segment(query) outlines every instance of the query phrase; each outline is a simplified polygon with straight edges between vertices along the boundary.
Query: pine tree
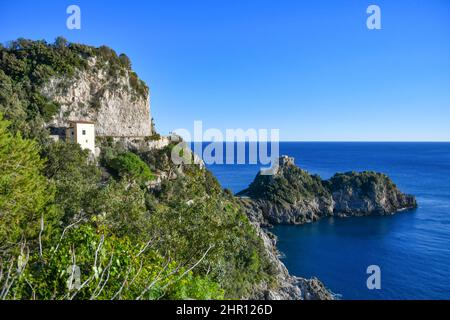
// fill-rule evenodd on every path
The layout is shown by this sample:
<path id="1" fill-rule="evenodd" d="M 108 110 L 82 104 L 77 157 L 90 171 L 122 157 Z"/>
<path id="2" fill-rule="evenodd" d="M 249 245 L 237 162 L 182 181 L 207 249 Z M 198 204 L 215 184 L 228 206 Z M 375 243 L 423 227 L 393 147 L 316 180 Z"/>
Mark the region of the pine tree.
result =
<path id="1" fill-rule="evenodd" d="M 13 135 L 8 130 L 9 122 L 4 120 L 0 113 L 0 250 L 13 246 L 19 242 L 30 241 L 37 237 L 41 229 L 41 219 L 48 220 L 54 212 L 51 203 L 54 197 L 54 189 L 47 179 L 42 173 L 45 162 L 40 158 L 38 145 L 35 141 L 24 139 L 19 134 Z"/>

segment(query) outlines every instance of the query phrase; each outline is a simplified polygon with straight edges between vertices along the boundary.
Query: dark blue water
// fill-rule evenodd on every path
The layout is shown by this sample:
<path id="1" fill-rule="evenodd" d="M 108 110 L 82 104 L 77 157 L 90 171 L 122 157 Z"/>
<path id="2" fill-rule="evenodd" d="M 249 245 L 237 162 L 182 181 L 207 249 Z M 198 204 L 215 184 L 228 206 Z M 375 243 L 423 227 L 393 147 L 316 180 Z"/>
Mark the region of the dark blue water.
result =
<path id="1" fill-rule="evenodd" d="M 316 223 L 302 226 L 277 226 L 273 230 L 279 238 L 278 248 L 285 254 L 284 262 L 292 274 L 308 277 L 317 276 L 332 291 L 342 295 L 342 299 L 450 299 L 450 143 L 280 143 L 280 153 L 296 157 L 296 164 L 312 173 L 316 173 L 327 179 L 336 172 L 374 170 L 388 174 L 402 191 L 416 195 L 419 205 L 417 210 L 388 217 L 368 217 L 341 219 L 331 218 L 322 220 Z M 212 165 L 208 166 L 218 178 L 222 185 L 236 192 L 248 186 L 258 171 L 258 165 Z M 366 284 L 366 267 L 374 264 L 381 267 L 381 290 L 368 290 Z"/>

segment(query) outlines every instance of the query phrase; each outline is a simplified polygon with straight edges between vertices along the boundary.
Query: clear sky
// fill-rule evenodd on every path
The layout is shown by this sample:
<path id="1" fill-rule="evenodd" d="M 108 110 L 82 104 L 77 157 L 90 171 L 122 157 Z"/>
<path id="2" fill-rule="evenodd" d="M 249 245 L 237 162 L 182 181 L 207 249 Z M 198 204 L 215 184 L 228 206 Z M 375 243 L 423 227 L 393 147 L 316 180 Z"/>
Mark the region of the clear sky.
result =
<path id="1" fill-rule="evenodd" d="M 281 140 L 344 141 L 450 141 L 450 0 L 390 0 L 386 1 L 342 0 L 277 1 L 273 0 L 137 1 L 50 0 L 46 1 L 0 0 L 0 41 L 4 42 L 20 37 L 53 41 L 59 34 L 71 41 L 95 45 L 105 44 L 128 55 L 140 77 L 150 86 L 152 112 L 159 132 L 166 133 L 177 128 L 193 129 L 194 120 L 202 120 L 206 128 L 280 129 Z M 67 30 L 66 25 L 66 9 L 71 3 L 81 7 L 81 30 Z M 382 30 L 368 30 L 366 9 L 371 3 L 380 6 Z"/>

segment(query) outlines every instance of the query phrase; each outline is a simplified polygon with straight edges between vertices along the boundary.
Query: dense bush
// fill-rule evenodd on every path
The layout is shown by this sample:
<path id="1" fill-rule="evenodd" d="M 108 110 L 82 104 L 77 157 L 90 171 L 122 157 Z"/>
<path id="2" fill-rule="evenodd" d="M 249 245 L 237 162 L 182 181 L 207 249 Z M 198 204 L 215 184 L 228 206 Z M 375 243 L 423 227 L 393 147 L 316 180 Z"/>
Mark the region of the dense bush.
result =
<path id="1" fill-rule="evenodd" d="M 263 282 L 273 284 L 273 266 L 267 258 L 262 242 L 249 222 L 247 217 L 234 199 L 227 196 L 211 173 L 192 165 L 184 168 L 184 176 L 174 181 L 165 181 L 161 189 L 154 194 L 153 205 L 154 209 L 150 217 L 150 233 L 160 240 L 159 245 L 160 250 L 174 254 L 177 260 L 182 261 L 198 260 L 208 250 L 208 254 L 195 270 L 199 274 L 208 274 L 221 284 L 225 291 L 227 297 L 249 297 L 256 284 Z"/>
<path id="2" fill-rule="evenodd" d="M 60 141 L 48 146 L 43 152 L 44 157 L 48 159 L 45 171 L 46 176 L 56 185 L 56 193 L 55 198 L 58 209 L 62 212 L 63 222 L 68 224 L 75 218 L 79 218 L 80 214 L 86 211 L 86 210 L 98 195 L 98 185 L 100 181 L 101 174 L 99 169 L 95 165 L 88 161 L 88 150 L 82 150 L 78 144 Z"/>
<path id="3" fill-rule="evenodd" d="M 385 187 L 389 191 L 396 193 L 398 188 L 396 186 L 389 177 L 383 174 L 370 171 L 365 171 L 363 172 L 356 172 L 338 173 L 334 175 L 330 180 L 325 181 L 325 186 L 332 192 L 340 190 L 361 190 L 364 196 L 371 196 L 376 191 L 376 187 L 381 185 Z"/>
<path id="4" fill-rule="evenodd" d="M 67 229 L 64 235 L 50 246 L 44 246 L 42 255 L 35 253 L 21 264 L 20 273 L 14 275 L 12 286 L 3 298 L 28 299 L 185 299 L 219 299 L 223 297 L 223 292 L 217 285 L 206 277 L 195 276 L 192 272 L 182 267 L 169 257 L 163 257 L 151 248 L 151 244 L 131 242 L 127 237 L 120 238 L 99 232 L 91 226 L 85 224 Z"/>
<path id="5" fill-rule="evenodd" d="M 123 178 L 129 178 L 136 181 L 144 184 L 152 180 L 155 178 L 147 164 L 137 155 L 131 152 L 125 152 L 118 155 L 114 158 L 108 161 L 107 166 L 116 176 Z"/>
<path id="6" fill-rule="evenodd" d="M 145 201 L 145 192 L 140 185 L 125 179 L 120 181 L 111 180 L 105 187 L 101 189 L 97 196 L 92 203 L 92 208 L 86 209 L 96 216 L 94 219 L 100 228 L 105 228 L 117 235 L 122 236 L 127 236 L 139 240 L 148 236 L 149 214 L 146 208 Z"/>
<path id="7" fill-rule="evenodd" d="M 302 200 L 310 199 L 317 196 L 329 196 L 328 190 L 323 186 L 321 178 L 316 175 L 311 175 L 305 171 L 293 165 L 284 168 L 280 174 L 272 175 L 264 175 L 258 174 L 249 187 L 249 188 L 239 194 L 246 195 L 256 199 L 265 199 L 280 204 L 288 203 L 292 204 Z"/>

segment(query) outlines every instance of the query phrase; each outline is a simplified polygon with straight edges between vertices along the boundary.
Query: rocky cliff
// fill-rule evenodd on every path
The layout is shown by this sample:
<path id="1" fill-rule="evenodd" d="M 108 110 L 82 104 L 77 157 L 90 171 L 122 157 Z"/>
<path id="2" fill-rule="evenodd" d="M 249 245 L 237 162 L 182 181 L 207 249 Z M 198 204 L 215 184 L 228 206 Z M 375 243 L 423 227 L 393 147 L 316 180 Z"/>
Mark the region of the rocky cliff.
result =
<path id="1" fill-rule="evenodd" d="M 274 175 L 270 176 L 258 174 L 248 189 L 242 191 L 236 195 L 245 198 L 241 201 L 246 208 L 248 215 L 261 224 L 302 224 L 312 222 L 326 216 L 336 216 L 340 217 L 370 215 L 390 215 L 402 210 L 411 209 L 417 207 L 417 203 L 415 197 L 401 192 L 388 176 L 374 172 L 357 172 L 339 173 L 328 180 L 322 180 L 318 175 L 312 175 L 294 165 L 294 159 L 283 156 L 280 160 L 280 165 Z"/>
<path id="2" fill-rule="evenodd" d="M 95 122 L 96 135 L 102 137 L 146 137 L 152 135 L 152 131 L 150 111 L 150 101 L 148 88 L 139 92 L 132 85 L 133 81 L 137 81 L 131 71 L 124 68 L 117 71 L 117 75 L 111 76 L 111 70 L 107 64 L 99 62 L 97 57 L 89 57 L 86 68 L 77 70 L 72 77 L 62 76 L 56 76 L 49 79 L 41 89 L 41 93 L 50 100 L 58 103 L 60 107 L 58 112 L 49 123 L 49 127 L 65 129 L 68 125 L 68 121 L 83 120 Z"/>
<path id="3" fill-rule="evenodd" d="M 403 210 L 417 208 L 417 203 L 415 197 L 401 192 L 388 176 L 384 174 L 372 172 L 364 172 L 360 173 L 354 172 L 344 173 L 337 174 L 330 179 L 324 182 L 324 184 L 331 194 L 334 202 L 334 207 L 333 214 L 340 216 L 386 215 L 390 215 Z"/>
<path id="4" fill-rule="evenodd" d="M 260 219 L 255 216 L 250 216 L 250 221 L 257 231 L 257 233 L 263 241 L 268 256 L 275 268 L 276 274 L 277 288 L 268 288 L 267 286 L 261 285 L 257 287 L 253 296 L 252 299 L 263 300 L 335 300 L 335 295 L 327 289 L 321 281 L 316 278 L 308 279 L 291 275 L 280 259 L 281 255 L 276 246 L 277 239 L 275 235 L 266 230 L 261 227 Z"/>

